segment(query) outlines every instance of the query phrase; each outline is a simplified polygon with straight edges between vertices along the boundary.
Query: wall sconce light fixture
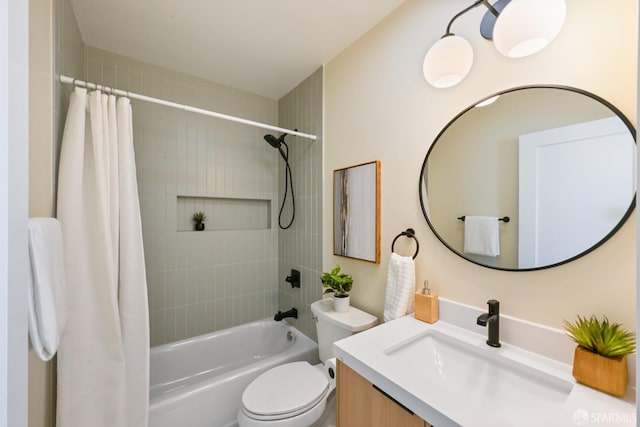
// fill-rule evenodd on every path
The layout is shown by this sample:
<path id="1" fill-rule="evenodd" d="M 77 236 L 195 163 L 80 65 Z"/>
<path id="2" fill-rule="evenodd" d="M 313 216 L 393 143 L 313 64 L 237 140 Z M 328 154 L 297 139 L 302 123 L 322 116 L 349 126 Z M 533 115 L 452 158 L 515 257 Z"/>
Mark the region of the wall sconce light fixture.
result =
<path id="1" fill-rule="evenodd" d="M 486 40 L 493 40 L 495 47 L 502 55 L 513 58 L 529 56 L 545 48 L 560 32 L 566 16 L 566 0 L 498 0 L 492 4 L 487 0 L 476 0 L 473 4 L 459 12 L 450 20 L 445 33 L 428 51 L 423 62 L 423 72 L 426 79 L 432 86 L 439 88 L 451 87 L 460 82 L 470 71 L 473 61 L 473 49 L 467 40 L 451 32 L 451 26 L 458 17 L 483 4 L 488 10 L 480 23 L 480 33 Z"/>

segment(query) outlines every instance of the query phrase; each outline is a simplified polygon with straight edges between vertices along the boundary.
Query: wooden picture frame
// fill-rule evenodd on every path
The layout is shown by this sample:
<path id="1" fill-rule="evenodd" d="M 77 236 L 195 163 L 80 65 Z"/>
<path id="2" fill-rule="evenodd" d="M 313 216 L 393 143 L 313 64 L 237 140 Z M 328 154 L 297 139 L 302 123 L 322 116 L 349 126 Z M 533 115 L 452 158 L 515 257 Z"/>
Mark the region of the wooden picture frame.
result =
<path id="1" fill-rule="evenodd" d="M 373 161 L 356 165 L 334 170 L 333 175 L 333 217 L 334 255 L 363 260 L 374 263 L 380 263 L 380 177 L 381 161 Z"/>

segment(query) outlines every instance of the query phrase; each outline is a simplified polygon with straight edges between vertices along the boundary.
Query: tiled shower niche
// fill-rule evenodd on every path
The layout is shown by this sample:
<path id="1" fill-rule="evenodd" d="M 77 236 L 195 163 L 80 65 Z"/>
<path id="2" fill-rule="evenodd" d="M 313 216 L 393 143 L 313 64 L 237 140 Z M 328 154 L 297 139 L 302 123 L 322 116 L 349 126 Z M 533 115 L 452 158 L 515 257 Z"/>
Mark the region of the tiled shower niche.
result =
<path id="1" fill-rule="evenodd" d="M 247 199 L 220 197 L 205 197 L 177 196 L 177 231 L 194 231 L 193 215 L 197 212 L 203 212 L 206 217 L 204 231 L 225 230 L 262 230 L 271 228 L 271 200 L 261 199 Z"/>

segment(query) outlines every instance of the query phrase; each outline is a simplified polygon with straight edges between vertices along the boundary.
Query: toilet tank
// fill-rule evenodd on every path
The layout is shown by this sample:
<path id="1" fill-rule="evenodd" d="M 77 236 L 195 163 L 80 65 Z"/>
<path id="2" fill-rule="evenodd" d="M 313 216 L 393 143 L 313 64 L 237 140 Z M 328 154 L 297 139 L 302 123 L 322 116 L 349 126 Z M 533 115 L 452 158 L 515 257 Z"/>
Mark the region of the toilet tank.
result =
<path id="1" fill-rule="evenodd" d="M 333 300 L 327 298 L 315 302 L 311 304 L 311 309 L 316 322 L 320 360 L 324 362 L 328 359 L 333 357 L 333 343 L 339 340 L 374 326 L 378 322 L 376 317 L 355 307 L 350 307 L 347 312 L 336 312 L 333 308 Z"/>

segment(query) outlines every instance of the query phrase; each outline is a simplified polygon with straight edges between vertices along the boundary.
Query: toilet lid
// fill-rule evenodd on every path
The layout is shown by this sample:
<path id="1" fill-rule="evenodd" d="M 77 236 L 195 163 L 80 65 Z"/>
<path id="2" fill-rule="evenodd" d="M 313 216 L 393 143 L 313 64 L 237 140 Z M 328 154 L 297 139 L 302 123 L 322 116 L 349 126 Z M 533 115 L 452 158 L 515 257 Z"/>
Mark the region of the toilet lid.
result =
<path id="1" fill-rule="evenodd" d="M 308 408 L 317 404 L 325 395 L 329 387 L 329 383 L 321 370 L 313 367 L 307 361 L 290 363 L 273 368 L 257 377 L 245 390 L 242 396 L 242 402 L 244 409 L 258 416 L 265 416 L 269 417 L 302 412 Z"/>

